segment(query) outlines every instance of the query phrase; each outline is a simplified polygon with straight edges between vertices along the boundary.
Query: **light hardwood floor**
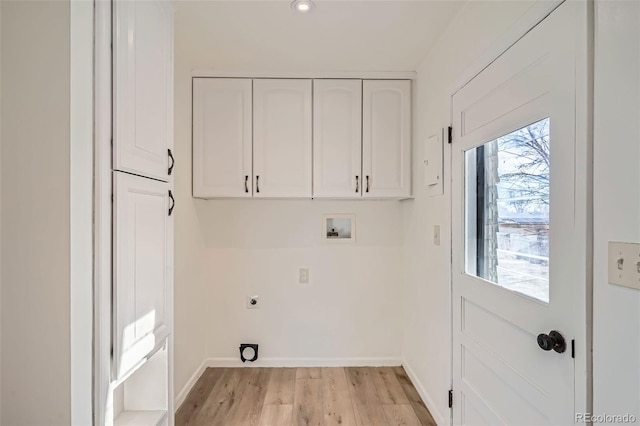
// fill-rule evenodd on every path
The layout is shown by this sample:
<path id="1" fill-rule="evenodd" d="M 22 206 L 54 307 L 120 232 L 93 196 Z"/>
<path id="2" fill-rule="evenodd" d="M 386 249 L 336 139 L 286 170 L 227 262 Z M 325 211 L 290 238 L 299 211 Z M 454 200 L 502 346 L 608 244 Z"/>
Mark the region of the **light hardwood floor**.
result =
<path id="1" fill-rule="evenodd" d="M 334 426 L 436 426 L 434 421 L 402 367 L 364 368 L 208 368 L 196 384 L 176 414 L 176 426 L 216 426 Z"/>

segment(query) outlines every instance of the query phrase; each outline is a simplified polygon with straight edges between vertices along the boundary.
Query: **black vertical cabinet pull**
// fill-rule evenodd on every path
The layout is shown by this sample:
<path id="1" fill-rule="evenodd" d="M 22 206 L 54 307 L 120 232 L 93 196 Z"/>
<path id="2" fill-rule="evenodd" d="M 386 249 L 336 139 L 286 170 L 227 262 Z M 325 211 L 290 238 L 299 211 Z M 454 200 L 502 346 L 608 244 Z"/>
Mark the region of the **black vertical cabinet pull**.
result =
<path id="1" fill-rule="evenodd" d="M 169 190 L 168 193 L 168 195 L 171 201 L 171 204 L 168 211 L 168 216 L 171 216 L 175 206 L 175 200 L 171 190 Z"/>
<path id="2" fill-rule="evenodd" d="M 175 164 L 175 160 L 172 153 L 171 149 L 168 149 L 168 155 L 171 162 L 168 169 L 168 173 L 169 177 L 171 175 Z"/>
<path id="3" fill-rule="evenodd" d="M 259 185 L 259 175 L 257 175 L 256 178 L 256 192 L 258 193 L 260 192 Z"/>
<path id="4" fill-rule="evenodd" d="M 249 192 L 248 187 L 248 175 L 245 175 L 245 182 L 244 180 L 245 188 L 245 193 L 248 193 Z"/>
<path id="5" fill-rule="evenodd" d="M 355 192 L 358 193 L 359 191 L 359 176 L 357 176 L 355 177 L 356 181 L 356 185 Z"/>
<path id="6" fill-rule="evenodd" d="M 368 194 L 369 190 L 369 177 L 367 174 L 366 179 L 366 191 Z"/>

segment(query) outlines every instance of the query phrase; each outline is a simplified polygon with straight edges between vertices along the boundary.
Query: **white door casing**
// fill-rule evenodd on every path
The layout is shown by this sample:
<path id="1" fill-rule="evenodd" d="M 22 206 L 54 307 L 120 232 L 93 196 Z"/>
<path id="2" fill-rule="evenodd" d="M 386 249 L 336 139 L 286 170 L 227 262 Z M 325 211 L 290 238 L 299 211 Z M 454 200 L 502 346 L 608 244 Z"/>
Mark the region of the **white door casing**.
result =
<path id="1" fill-rule="evenodd" d="M 169 196 L 169 184 L 120 172 L 114 172 L 113 256 L 114 262 L 114 316 L 114 379 L 121 378 L 133 369 L 150 353 L 160 346 L 170 333 L 173 266 L 173 218 L 168 214 L 173 202 Z"/>
<path id="2" fill-rule="evenodd" d="M 363 85 L 363 107 L 362 129 L 363 147 L 362 151 L 363 161 L 362 171 L 364 188 L 363 197 L 371 198 L 398 197 L 410 197 L 411 190 L 411 80 L 364 80 Z"/>
<path id="3" fill-rule="evenodd" d="M 193 78 L 193 196 L 198 197 L 251 197 L 253 190 L 252 167 L 252 79 L 239 79 Z"/>
<path id="4" fill-rule="evenodd" d="M 168 150 L 173 148 L 173 10 L 171 2 L 163 0 L 133 1 L 114 0 L 113 4 L 114 10 L 113 31 L 114 35 L 113 58 L 114 121 L 113 164 L 114 169 L 166 181 L 170 179 L 168 172 L 170 165 Z"/>
<path id="5" fill-rule="evenodd" d="M 587 157 L 588 139 L 580 126 L 587 127 L 586 109 L 576 103 L 586 100 L 586 47 L 587 5 L 581 2 L 566 2 L 453 96 L 452 195 L 452 275 L 454 424 L 536 424 L 574 424 L 576 411 L 587 409 L 585 372 L 576 366 L 586 366 L 586 312 L 588 233 L 587 166 L 575 166 Z M 465 174 L 465 152 L 545 118 L 550 119 L 549 304 L 498 286 L 468 273 L 467 255 L 474 198 L 469 193 L 465 194 L 465 183 L 475 184 L 475 176 Z M 538 347 L 536 336 L 556 329 L 565 337 L 568 347 L 565 353 L 545 352 Z M 572 342 L 575 338 L 575 359 L 572 358 Z"/>
<path id="6" fill-rule="evenodd" d="M 312 79 L 254 79 L 253 84 L 253 125 L 254 129 L 253 148 L 254 197 L 280 198 L 297 197 L 312 197 Z"/>
<path id="7" fill-rule="evenodd" d="M 313 196 L 329 198 L 361 198 L 362 192 L 362 80 L 315 79 L 313 83 L 314 87 L 313 132 Z"/>

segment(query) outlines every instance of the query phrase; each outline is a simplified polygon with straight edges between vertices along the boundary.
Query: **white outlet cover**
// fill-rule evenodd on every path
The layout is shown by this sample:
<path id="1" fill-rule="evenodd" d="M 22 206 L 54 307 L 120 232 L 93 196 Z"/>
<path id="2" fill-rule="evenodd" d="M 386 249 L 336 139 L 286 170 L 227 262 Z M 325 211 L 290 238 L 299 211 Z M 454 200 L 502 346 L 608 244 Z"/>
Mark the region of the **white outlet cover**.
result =
<path id="1" fill-rule="evenodd" d="M 609 242 L 608 249 L 608 279 L 609 283 L 622 286 L 640 290 L 640 244 L 636 243 Z"/>
<path id="2" fill-rule="evenodd" d="M 299 271 L 299 280 L 298 280 L 300 284 L 308 284 L 309 282 L 309 269 L 307 268 L 300 268 Z"/>

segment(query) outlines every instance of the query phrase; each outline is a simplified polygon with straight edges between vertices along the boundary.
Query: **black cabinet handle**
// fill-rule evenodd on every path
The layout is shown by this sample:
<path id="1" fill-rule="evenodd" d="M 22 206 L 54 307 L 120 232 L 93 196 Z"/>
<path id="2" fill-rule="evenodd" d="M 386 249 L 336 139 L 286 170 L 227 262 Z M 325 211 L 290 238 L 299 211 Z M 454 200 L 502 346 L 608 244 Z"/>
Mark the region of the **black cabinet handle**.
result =
<path id="1" fill-rule="evenodd" d="M 168 216 L 171 216 L 175 206 L 175 200 L 171 190 L 169 190 L 168 193 L 168 195 L 172 203 L 171 204 L 168 211 Z"/>
<path id="2" fill-rule="evenodd" d="M 369 177 L 367 174 L 366 179 L 366 191 L 368 194 L 369 190 Z"/>
<path id="3" fill-rule="evenodd" d="M 260 192 L 259 185 L 259 175 L 257 175 L 256 178 L 256 192 L 258 193 Z"/>
<path id="4" fill-rule="evenodd" d="M 245 187 L 245 193 L 248 193 L 249 192 L 248 187 L 248 175 L 245 175 L 245 179 L 244 183 Z"/>
<path id="5" fill-rule="evenodd" d="M 168 169 L 168 175 L 170 176 L 174 167 L 175 163 L 175 160 L 172 153 L 171 149 L 168 149 L 168 155 L 171 161 L 171 162 Z"/>
<path id="6" fill-rule="evenodd" d="M 357 176 L 355 177 L 356 181 L 356 185 L 355 192 L 358 193 L 359 191 L 359 176 Z"/>

